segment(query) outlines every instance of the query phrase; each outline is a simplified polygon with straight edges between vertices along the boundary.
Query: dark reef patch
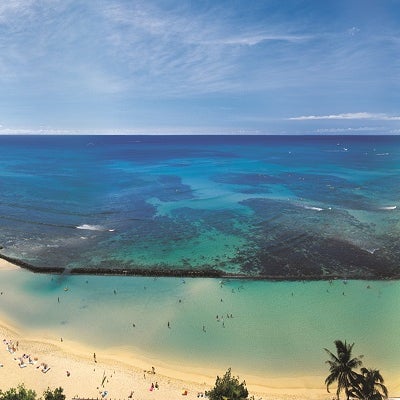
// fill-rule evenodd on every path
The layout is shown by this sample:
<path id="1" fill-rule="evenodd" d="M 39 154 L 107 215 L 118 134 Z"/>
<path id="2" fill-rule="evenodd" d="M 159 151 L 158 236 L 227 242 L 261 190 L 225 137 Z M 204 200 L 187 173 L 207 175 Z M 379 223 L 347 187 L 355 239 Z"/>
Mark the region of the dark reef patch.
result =
<path id="1" fill-rule="evenodd" d="M 285 243 L 283 238 L 279 237 L 265 244 L 259 243 L 252 253 L 244 252 L 239 256 L 243 258 L 243 272 L 253 275 L 266 276 L 285 276 L 293 278 L 305 279 L 309 276 L 320 276 L 321 280 L 325 276 L 353 277 L 365 279 L 377 279 L 388 278 L 399 275 L 399 271 L 388 259 L 377 254 L 372 254 L 348 242 L 332 238 L 324 238 L 303 233 L 301 244 Z"/>
<path id="2" fill-rule="evenodd" d="M 270 275 L 298 277 L 334 275 L 345 277 L 379 278 L 395 276 L 399 275 L 399 267 L 392 258 L 392 252 L 386 251 L 385 245 L 378 251 L 368 251 L 356 243 L 362 241 L 368 243 L 372 243 L 378 247 L 385 242 L 386 238 L 375 238 L 373 227 L 361 223 L 344 211 L 323 210 L 319 211 L 305 209 L 285 202 L 262 199 L 252 199 L 241 202 L 255 210 L 254 219 L 259 221 L 254 223 L 254 228 L 249 237 L 253 244 L 251 249 L 241 251 L 236 262 L 241 262 L 244 272 L 253 275 Z"/>

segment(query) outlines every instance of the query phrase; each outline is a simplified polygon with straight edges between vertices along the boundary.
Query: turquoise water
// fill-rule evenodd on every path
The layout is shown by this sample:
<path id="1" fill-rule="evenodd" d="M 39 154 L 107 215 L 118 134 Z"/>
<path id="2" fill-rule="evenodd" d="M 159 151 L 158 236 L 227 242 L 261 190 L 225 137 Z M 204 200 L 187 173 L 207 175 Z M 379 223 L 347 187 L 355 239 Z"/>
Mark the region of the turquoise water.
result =
<path id="1" fill-rule="evenodd" d="M 71 136 L 23 137 L 0 136 L 0 244 L 4 253 L 40 266 L 135 269 L 139 268 L 173 270 L 207 270 L 211 268 L 251 276 L 288 276 L 294 278 L 331 275 L 345 277 L 365 277 L 400 276 L 400 250 L 398 238 L 400 233 L 399 197 L 400 193 L 400 138 L 396 136 L 311 137 L 243 136 Z"/>
<path id="2" fill-rule="evenodd" d="M 333 340 L 340 339 L 356 343 L 355 354 L 365 354 L 365 365 L 379 369 L 386 378 L 400 375 L 400 315 L 399 311 L 400 285 L 399 281 L 373 281 L 374 278 L 400 276 L 400 137 L 115 137 L 111 136 L 49 137 L 0 137 L 0 244 L 4 254 L 22 259 L 39 266 L 59 266 L 67 269 L 64 275 L 35 275 L 25 271 L 2 271 L 0 283 L 0 310 L 29 330 L 47 330 L 64 339 L 82 341 L 100 348 L 122 346 L 153 358 L 196 366 L 209 366 L 222 371 L 229 367 L 242 375 L 289 377 L 327 374 L 324 347 L 333 348 Z M 242 274 L 251 278 L 268 275 L 295 278 L 332 275 L 344 277 L 363 276 L 372 281 L 343 280 L 309 282 L 227 281 L 221 286 L 218 280 L 126 277 L 70 276 L 67 268 L 88 267 L 190 269 L 200 270 L 210 268 Z"/>
<path id="3" fill-rule="evenodd" d="M 364 354 L 364 365 L 380 369 L 389 380 L 400 373 L 398 338 L 400 334 L 400 315 L 398 308 L 400 297 L 400 282 L 369 281 L 299 282 L 229 281 L 222 283 L 212 279 L 192 279 L 158 278 L 35 275 L 25 271 L 7 271 L 2 273 L 0 310 L 11 316 L 15 321 L 31 330 L 50 331 L 64 339 L 80 341 L 101 349 L 121 346 L 149 357 L 195 367 L 209 366 L 222 371 L 230 366 L 244 377 L 249 374 L 261 377 L 282 377 L 323 376 L 327 374 L 325 346 L 333 350 L 333 340 L 340 339 L 355 343 L 355 355 Z"/>

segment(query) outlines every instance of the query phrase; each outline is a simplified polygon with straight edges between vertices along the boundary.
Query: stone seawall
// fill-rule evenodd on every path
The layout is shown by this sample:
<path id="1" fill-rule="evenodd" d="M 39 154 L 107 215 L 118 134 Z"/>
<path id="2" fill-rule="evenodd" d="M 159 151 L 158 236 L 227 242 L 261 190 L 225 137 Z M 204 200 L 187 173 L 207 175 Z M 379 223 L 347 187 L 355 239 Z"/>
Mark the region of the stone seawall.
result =
<path id="1" fill-rule="evenodd" d="M 0 253 L 0 258 L 29 271 L 34 273 L 55 274 L 88 275 L 103 275 L 126 276 L 161 277 L 194 278 L 208 278 L 231 279 L 254 280 L 287 281 L 322 281 L 340 279 L 369 280 L 400 280 L 400 275 L 392 276 L 363 276 L 359 274 L 349 274 L 343 275 L 339 274 L 311 275 L 302 274 L 296 275 L 254 275 L 254 276 L 237 273 L 229 273 L 215 269 L 204 269 L 200 270 L 186 269 L 146 268 L 132 268 L 128 269 L 118 268 L 90 267 L 65 268 L 61 267 L 38 267 L 20 259 L 4 255 Z"/>

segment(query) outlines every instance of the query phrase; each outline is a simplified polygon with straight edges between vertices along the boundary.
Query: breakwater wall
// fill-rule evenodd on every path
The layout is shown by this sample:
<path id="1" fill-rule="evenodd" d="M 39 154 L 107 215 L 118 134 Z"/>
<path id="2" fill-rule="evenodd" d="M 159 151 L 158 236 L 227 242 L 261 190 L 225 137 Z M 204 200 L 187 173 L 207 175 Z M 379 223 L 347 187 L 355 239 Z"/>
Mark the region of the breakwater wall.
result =
<path id="1" fill-rule="evenodd" d="M 338 274 L 314 275 L 298 274 L 300 275 L 256 275 L 252 276 L 238 273 L 230 273 L 215 269 L 201 269 L 197 270 L 189 269 L 147 268 L 133 268 L 125 269 L 121 268 L 87 267 L 68 268 L 43 266 L 39 267 L 17 258 L 11 257 L 0 253 L 0 258 L 29 271 L 34 273 L 51 274 L 91 275 L 102 275 L 156 277 L 196 278 L 209 278 L 230 279 L 253 280 L 286 281 L 323 281 L 340 279 L 363 280 L 400 280 L 400 275 L 386 276 L 388 275 L 376 276 L 353 274 L 348 274 L 344 275 Z"/>

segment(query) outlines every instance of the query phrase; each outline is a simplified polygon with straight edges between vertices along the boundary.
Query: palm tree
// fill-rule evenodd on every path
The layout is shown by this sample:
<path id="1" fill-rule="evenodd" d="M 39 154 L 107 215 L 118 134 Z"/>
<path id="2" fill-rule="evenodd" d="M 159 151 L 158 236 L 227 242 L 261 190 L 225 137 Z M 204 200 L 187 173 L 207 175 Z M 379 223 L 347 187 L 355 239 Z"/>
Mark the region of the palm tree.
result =
<path id="1" fill-rule="evenodd" d="M 336 394 L 338 400 L 341 391 L 344 390 L 348 400 L 350 395 L 350 390 L 357 379 L 357 375 L 353 370 L 361 366 L 362 363 L 360 359 L 362 356 L 352 358 L 352 351 L 354 344 L 348 344 L 337 339 L 334 343 L 336 347 L 337 355 L 334 354 L 325 348 L 325 351 L 330 355 L 330 360 L 326 361 L 329 366 L 330 373 L 325 380 L 325 384 L 327 385 L 327 390 L 329 393 L 329 386 L 337 380 L 337 390 Z"/>
<path id="2" fill-rule="evenodd" d="M 357 379 L 354 386 L 350 392 L 352 396 L 358 399 L 363 400 L 385 400 L 388 396 L 388 392 L 386 386 L 382 383 L 384 383 L 384 379 L 378 370 L 374 369 L 361 368 L 361 375 L 357 374 Z"/>

